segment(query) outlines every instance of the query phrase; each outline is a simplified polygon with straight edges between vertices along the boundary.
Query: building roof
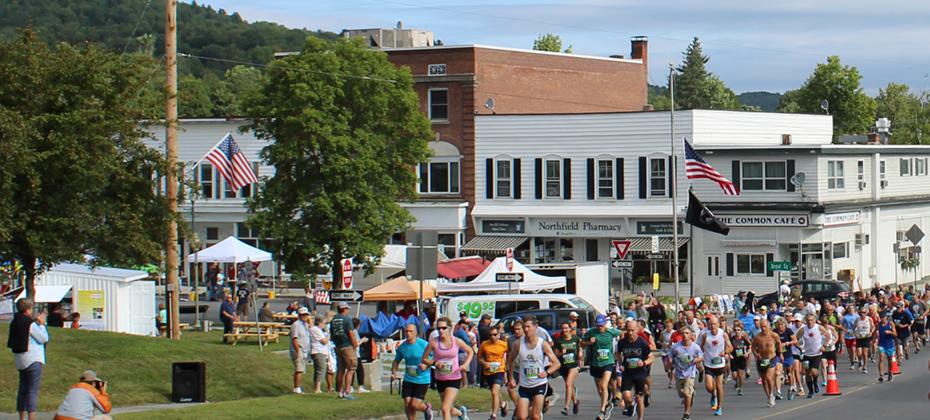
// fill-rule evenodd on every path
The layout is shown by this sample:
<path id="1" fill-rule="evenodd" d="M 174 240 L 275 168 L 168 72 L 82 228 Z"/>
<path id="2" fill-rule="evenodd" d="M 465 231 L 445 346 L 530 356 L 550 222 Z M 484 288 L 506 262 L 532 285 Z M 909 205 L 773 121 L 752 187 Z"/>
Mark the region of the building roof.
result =
<path id="1" fill-rule="evenodd" d="M 469 49 L 484 49 L 534 54 L 557 56 L 567 58 L 598 60 L 608 61 L 622 63 L 629 63 L 642 64 L 642 59 L 634 59 L 607 57 L 588 55 L 570 53 L 554 52 L 506 47 L 485 45 L 481 44 L 461 44 L 459 45 L 444 45 L 424 47 L 379 48 L 379 50 L 390 53 L 391 52 L 416 51 L 420 52 L 438 50 Z M 283 55 L 288 53 L 276 53 Z"/>

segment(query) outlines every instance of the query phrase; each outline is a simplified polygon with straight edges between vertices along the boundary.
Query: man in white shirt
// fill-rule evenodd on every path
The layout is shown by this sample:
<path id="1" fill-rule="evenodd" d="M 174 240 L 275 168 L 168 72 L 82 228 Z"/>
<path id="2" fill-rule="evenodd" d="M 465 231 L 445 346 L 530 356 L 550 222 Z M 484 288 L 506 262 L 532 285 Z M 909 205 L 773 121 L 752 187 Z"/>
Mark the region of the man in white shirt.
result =
<path id="1" fill-rule="evenodd" d="M 290 356 L 294 366 L 294 387 L 293 392 L 298 395 L 303 393 L 301 386 L 302 376 L 306 369 L 306 360 L 310 350 L 311 339 L 310 338 L 309 324 L 310 314 L 307 308 L 301 307 L 298 311 L 298 320 L 291 325 L 290 338 L 291 336 Z"/>

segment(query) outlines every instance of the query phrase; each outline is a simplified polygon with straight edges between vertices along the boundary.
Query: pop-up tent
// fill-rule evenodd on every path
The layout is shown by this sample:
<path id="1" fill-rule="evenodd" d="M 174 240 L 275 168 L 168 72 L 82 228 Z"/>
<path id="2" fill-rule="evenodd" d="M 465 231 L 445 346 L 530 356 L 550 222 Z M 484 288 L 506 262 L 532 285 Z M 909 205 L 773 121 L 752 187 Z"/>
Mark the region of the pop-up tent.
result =
<path id="1" fill-rule="evenodd" d="M 253 262 L 268 261 L 272 259 L 272 254 L 244 243 L 233 236 L 230 236 L 225 239 L 217 243 L 210 247 L 188 256 L 188 262 L 211 263 L 209 262 L 228 263 L 237 263 L 249 261 Z"/>
<path id="2" fill-rule="evenodd" d="M 419 281 L 411 281 L 404 277 L 399 277 L 383 284 L 375 287 L 364 292 L 364 301 L 398 301 L 417 300 L 419 297 Z M 423 286 L 423 299 L 431 299 L 435 297 L 435 287 L 427 282 Z"/>
<path id="3" fill-rule="evenodd" d="M 437 291 L 441 294 L 499 291 L 528 292 L 535 292 L 558 289 L 566 287 L 566 280 L 565 276 L 548 277 L 534 272 L 516 260 L 513 261 L 513 270 L 507 270 L 505 257 L 498 257 L 479 275 L 472 281 L 461 283 L 442 283 L 437 286 Z M 518 273 L 523 277 L 523 281 L 511 283 L 496 281 L 496 273 Z"/>

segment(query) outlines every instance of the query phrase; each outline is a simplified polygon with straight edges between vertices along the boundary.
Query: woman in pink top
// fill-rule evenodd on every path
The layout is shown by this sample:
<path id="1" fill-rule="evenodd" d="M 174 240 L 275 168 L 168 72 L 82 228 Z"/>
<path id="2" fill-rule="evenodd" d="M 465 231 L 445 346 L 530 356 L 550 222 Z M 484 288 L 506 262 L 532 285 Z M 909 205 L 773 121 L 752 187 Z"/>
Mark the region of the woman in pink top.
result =
<path id="1" fill-rule="evenodd" d="M 421 360 L 420 370 L 425 370 L 430 366 L 434 367 L 434 375 L 437 390 L 440 394 L 443 420 L 450 420 L 453 414 L 461 420 L 468 420 L 466 407 L 462 406 L 457 409 L 453 406 L 464 373 L 467 373 L 469 365 L 473 356 L 473 351 L 471 347 L 460 339 L 452 336 L 451 321 L 444 316 L 436 321 L 436 327 L 439 334 L 435 339 L 430 340 Z M 458 355 L 460 349 L 464 351 L 466 355 L 465 359 L 460 365 Z"/>

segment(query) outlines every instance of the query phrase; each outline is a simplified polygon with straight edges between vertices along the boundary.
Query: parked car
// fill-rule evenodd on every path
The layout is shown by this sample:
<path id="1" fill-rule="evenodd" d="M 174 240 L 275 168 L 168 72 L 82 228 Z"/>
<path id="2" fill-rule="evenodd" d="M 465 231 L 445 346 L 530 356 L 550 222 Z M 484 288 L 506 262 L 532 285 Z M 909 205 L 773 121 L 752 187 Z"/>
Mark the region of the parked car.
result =
<path id="1" fill-rule="evenodd" d="M 838 299 L 847 299 L 852 293 L 851 288 L 844 282 L 829 280 L 801 280 L 790 283 L 789 286 L 793 289 L 799 288 L 801 297 L 806 300 L 812 297 L 820 301 Z M 777 301 L 778 292 L 758 296 L 758 304 L 767 305 Z"/>
<path id="2" fill-rule="evenodd" d="M 594 306 L 584 299 L 575 295 L 565 294 L 543 293 L 545 294 L 505 294 L 440 296 L 437 301 L 440 316 L 447 316 L 453 319 L 458 319 L 460 313 L 464 311 L 472 321 L 478 321 L 483 314 L 491 314 L 493 320 L 499 320 L 512 313 L 545 309 L 552 309 L 565 308 L 579 310 L 595 310 Z"/>
<path id="3" fill-rule="evenodd" d="M 578 328 L 587 329 L 594 325 L 598 312 L 592 308 L 591 309 L 571 308 L 562 308 L 560 309 L 546 309 L 532 310 L 516 312 L 503 316 L 497 324 L 507 334 L 511 333 L 513 323 L 518 319 L 528 315 L 532 315 L 536 317 L 541 328 L 545 328 L 554 339 L 558 337 L 561 333 L 560 326 L 562 322 L 568 322 L 570 312 L 577 312 L 579 316 L 578 319 Z"/>

